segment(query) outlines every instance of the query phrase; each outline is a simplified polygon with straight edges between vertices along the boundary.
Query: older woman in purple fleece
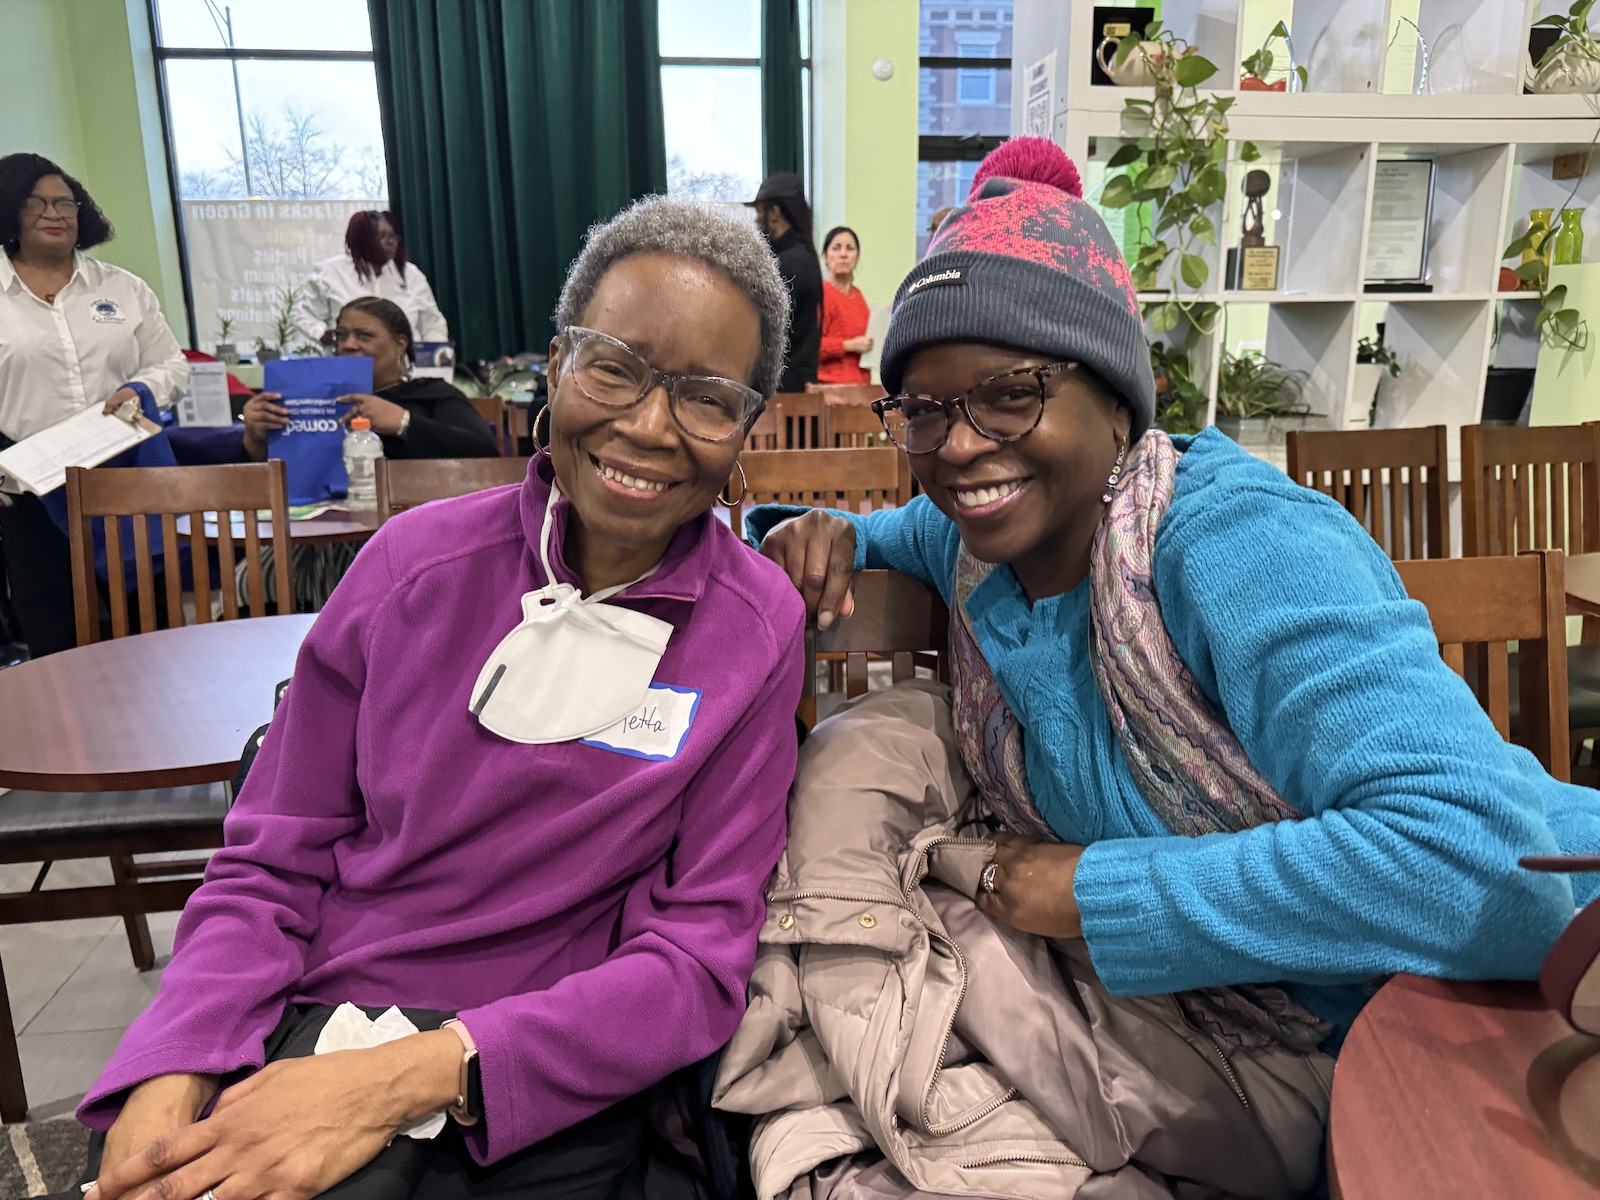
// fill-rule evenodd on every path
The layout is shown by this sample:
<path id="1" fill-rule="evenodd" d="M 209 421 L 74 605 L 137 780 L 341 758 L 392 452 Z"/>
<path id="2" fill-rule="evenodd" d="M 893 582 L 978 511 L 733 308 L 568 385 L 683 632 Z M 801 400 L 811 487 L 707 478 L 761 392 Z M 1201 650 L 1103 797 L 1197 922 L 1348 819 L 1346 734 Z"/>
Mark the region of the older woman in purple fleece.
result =
<path id="1" fill-rule="evenodd" d="M 185 911 L 158 998 L 131 1028 L 79 1112 L 86 1124 L 109 1131 L 92 1199 L 221 1200 L 639 1195 L 646 1089 L 722 1046 L 740 1021 L 768 877 L 783 844 L 802 669 L 802 605 L 781 570 L 751 553 L 709 510 L 734 473 L 744 434 L 781 372 L 788 301 L 774 262 L 752 225 L 708 209 L 652 197 L 592 230 L 559 302 L 546 444 L 522 485 L 413 509 L 386 523 L 336 590 L 302 648 L 289 692 L 226 824 L 227 840 Z M 334 1006 L 350 1002 L 373 1018 L 394 1004 L 422 1031 L 370 1048 L 311 1053 Z M 430 1140 L 396 1133 L 447 1110 L 443 1131 Z"/>

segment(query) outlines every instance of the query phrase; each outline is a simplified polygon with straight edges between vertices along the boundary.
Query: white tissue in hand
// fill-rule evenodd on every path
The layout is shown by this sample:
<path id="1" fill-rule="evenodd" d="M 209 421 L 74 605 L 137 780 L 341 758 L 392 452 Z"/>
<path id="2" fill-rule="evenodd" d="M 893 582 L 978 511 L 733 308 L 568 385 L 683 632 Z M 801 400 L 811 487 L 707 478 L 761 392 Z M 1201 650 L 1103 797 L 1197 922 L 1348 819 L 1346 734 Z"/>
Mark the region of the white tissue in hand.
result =
<path id="1" fill-rule="evenodd" d="M 369 1019 L 359 1007 L 347 1002 L 337 1007 L 319 1036 L 313 1053 L 320 1054 L 343 1050 L 370 1048 L 419 1032 L 416 1026 L 396 1007 L 391 1006 L 375 1020 Z M 432 1114 L 401 1130 L 400 1134 L 421 1140 L 433 1139 L 444 1127 L 446 1116 L 441 1112 Z"/>

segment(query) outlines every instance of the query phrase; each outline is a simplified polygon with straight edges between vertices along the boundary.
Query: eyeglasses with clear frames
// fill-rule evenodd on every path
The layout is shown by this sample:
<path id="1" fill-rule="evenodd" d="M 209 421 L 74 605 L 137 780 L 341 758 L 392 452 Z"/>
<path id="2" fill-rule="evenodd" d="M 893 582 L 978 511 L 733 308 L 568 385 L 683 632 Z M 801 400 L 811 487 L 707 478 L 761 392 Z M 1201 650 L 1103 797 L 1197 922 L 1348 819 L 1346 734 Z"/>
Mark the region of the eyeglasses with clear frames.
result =
<path id="1" fill-rule="evenodd" d="M 941 398 L 918 394 L 903 394 L 881 398 L 872 404 L 891 440 L 909 454 L 933 453 L 943 446 L 959 412 L 983 438 L 1005 443 L 1023 438 L 1040 423 L 1046 396 L 1047 379 L 1079 368 L 1078 362 L 1063 361 L 1004 373 L 979 382 L 960 396 Z"/>
<path id="2" fill-rule="evenodd" d="M 23 211 L 32 216 L 39 216 L 49 210 L 60 216 L 76 216 L 80 203 L 73 197 L 59 197 L 49 198 L 31 194 L 23 203 Z"/>
<path id="3" fill-rule="evenodd" d="M 671 413 L 683 432 L 702 441 L 724 442 L 740 435 L 747 420 L 764 404 L 760 393 L 743 384 L 721 377 L 677 374 L 657 369 L 623 341 L 595 330 L 573 326 L 565 329 L 566 368 L 583 396 L 605 407 L 620 409 L 633 407 L 658 386 L 666 388 Z"/>

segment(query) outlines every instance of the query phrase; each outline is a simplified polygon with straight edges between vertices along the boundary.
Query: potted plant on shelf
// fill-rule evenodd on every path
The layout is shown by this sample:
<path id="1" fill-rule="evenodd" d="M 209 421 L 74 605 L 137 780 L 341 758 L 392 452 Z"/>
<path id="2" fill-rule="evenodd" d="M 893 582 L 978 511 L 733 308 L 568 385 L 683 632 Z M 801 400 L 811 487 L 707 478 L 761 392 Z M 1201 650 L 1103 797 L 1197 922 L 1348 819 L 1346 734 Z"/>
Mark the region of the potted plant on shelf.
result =
<path id="1" fill-rule="evenodd" d="M 1354 379 L 1350 404 L 1346 411 L 1344 425 L 1348 428 L 1364 428 L 1373 425 L 1379 390 L 1385 377 L 1394 378 L 1400 376 L 1401 368 L 1398 358 L 1384 342 L 1384 323 L 1378 323 L 1376 337 L 1362 336 L 1358 342 Z"/>
<path id="2" fill-rule="evenodd" d="M 1291 427 L 1301 427 L 1309 411 L 1302 402 L 1307 377 L 1304 372 L 1285 368 L 1261 355 L 1249 354 L 1235 356 L 1225 351 L 1219 373 L 1217 389 L 1217 426 L 1244 446 L 1264 445 L 1277 440 Z"/>
<path id="3" fill-rule="evenodd" d="M 1555 28 L 1557 36 L 1527 75 L 1527 86 L 1534 92 L 1544 94 L 1578 93 L 1587 94 L 1600 91 L 1600 44 L 1589 30 L 1589 14 L 1596 0 L 1574 0 L 1566 15 L 1550 15 L 1534 21 L 1534 27 Z"/>
<path id="4" fill-rule="evenodd" d="M 1241 65 L 1244 73 L 1239 84 L 1240 91 L 1304 92 L 1308 79 L 1308 73 L 1305 67 L 1296 63 L 1292 42 L 1286 23 L 1280 20 L 1266 38 L 1259 49 L 1244 59 Z M 1274 67 L 1275 57 L 1270 47 L 1274 40 L 1283 40 L 1288 60 L 1288 72 L 1284 77 L 1268 82 L 1267 76 Z"/>
<path id="5" fill-rule="evenodd" d="M 230 317 L 218 315 L 218 337 L 214 347 L 216 357 L 230 366 L 238 364 L 239 358 L 236 344 L 232 341 L 233 321 Z"/>
<path id="6" fill-rule="evenodd" d="M 1217 245 L 1216 214 L 1227 189 L 1228 113 L 1234 97 L 1199 93 L 1197 87 L 1218 72 L 1216 66 L 1183 40 L 1153 21 L 1140 36 L 1131 34 L 1118 43 L 1114 66 L 1139 55 L 1152 79 L 1153 97 L 1126 99 L 1124 112 L 1139 136 L 1118 148 L 1108 161 L 1108 169 L 1126 168 L 1106 181 L 1099 202 L 1110 209 L 1138 206 L 1141 214 L 1137 253 L 1130 265 L 1136 291 L 1170 288 L 1170 298 L 1155 305 L 1150 314 L 1153 332 L 1159 335 L 1174 329 L 1184 317 L 1201 330 L 1210 331 L 1218 306 L 1201 299 L 1211 274 L 1202 247 Z M 1260 158 L 1254 143 L 1243 142 L 1239 157 L 1246 163 Z"/>

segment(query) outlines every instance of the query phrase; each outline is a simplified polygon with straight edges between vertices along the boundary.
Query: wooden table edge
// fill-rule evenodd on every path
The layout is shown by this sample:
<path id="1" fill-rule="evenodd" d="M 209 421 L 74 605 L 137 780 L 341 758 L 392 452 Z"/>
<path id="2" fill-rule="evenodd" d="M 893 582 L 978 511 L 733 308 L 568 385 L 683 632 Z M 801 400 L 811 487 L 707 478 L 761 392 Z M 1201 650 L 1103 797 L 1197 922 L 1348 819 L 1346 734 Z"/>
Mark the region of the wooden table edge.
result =
<path id="1" fill-rule="evenodd" d="M 208 784 L 232 781 L 239 763 L 236 757 L 226 763 L 120 772 L 114 774 L 80 773 L 31 773 L 0 769 L 0 789 L 67 793 L 135 791 Z M 244 739 L 240 739 L 240 754 L 244 748 Z"/>

